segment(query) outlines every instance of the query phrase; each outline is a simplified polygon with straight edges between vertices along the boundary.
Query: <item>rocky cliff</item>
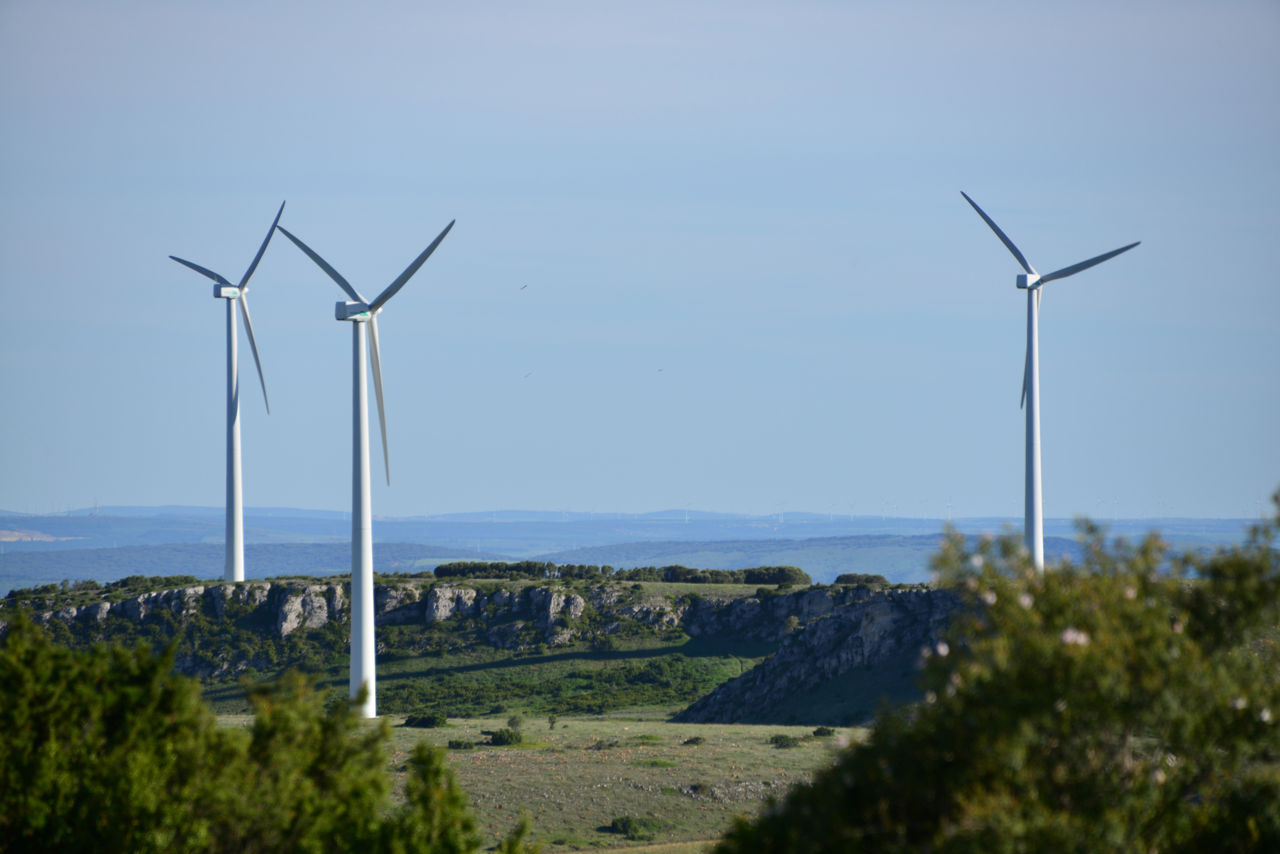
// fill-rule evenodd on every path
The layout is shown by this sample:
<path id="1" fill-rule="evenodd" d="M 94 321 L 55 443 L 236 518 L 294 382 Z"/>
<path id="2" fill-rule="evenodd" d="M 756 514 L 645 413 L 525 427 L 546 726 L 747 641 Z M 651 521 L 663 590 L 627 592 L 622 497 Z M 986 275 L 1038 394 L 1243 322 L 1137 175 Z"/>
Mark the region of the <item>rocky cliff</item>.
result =
<path id="1" fill-rule="evenodd" d="M 762 591 L 760 595 L 734 598 L 717 595 L 709 584 L 707 595 L 687 594 L 672 596 L 644 592 L 639 585 L 615 584 L 567 586 L 549 585 L 473 585 L 414 580 L 374 586 L 375 624 L 432 626 L 461 618 L 475 620 L 495 646 L 509 647 L 529 638 L 533 629 L 539 641 L 553 646 L 571 643 L 589 633 L 611 634 L 625 623 L 686 632 L 690 636 L 711 636 L 738 640 L 778 642 L 804 624 L 887 594 L 864 587 L 814 587 L 791 592 Z M 143 593 L 132 597 L 35 611 L 37 622 L 101 623 L 113 618 L 140 622 L 159 612 L 180 620 L 200 614 L 215 621 L 250 615 L 256 625 L 268 628 L 277 637 L 348 621 L 349 584 L 279 581 L 200 585 Z"/>
<path id="2" fill-rule="evenodd" d="M 552 648 L 582 641 L 609 646 L 615 637 L 637 637 L 655 633 L 677 640 L 679 635 L 777 648 L 777 653 L 743 675 L 724 684 L 682 712 L 676 719 L 691 722 L 849 723 L 870 715 L 879 696 L 905 699 L 914 695 L 913 679 L 919 648 L 934 642 L 957 604 L 952 595 L 922 587 L 819 586 L 790 591 L 760 590 L 754 595 L 732 597 L 707 584 L 707 593 L 688 593 L 688 587 L 618 583 L 444 582 L 427 578 L 405 578 L 374 586 L 375 621 L 379 626 L 418 627 L 423 634 L 398 635 L 400 654 L 420 654 L 444 644 L 463 649 L 486 645 L 512 651 Z M 40 623 L 65 626 L 73 641 L 88 642 L 115 637 L 196 638 L 179 647 L 175 666 L 184 674 L 209 678 L 278 666 L 310 647 L 341 655 L 350 617 L 348 584 L 313 580 L 280 580 L 234 584 L 215 583 L 98 599 L 83 597 L 74 605 L 35 601 L 4 603 L 28 607 Z M 129 624 L 153 630 L 140 635 Z"/>
<path id="3" fill-rule="evenodd" d="M 879 698 L 896 699 L 914 694 L 912 677 L 920 648 L 934 643 L 959 603 L 951 593 L 924 589 L 886 591 L 818 616 L 787 636 L 778 652 L 748 672 L 719 686 L 675 717 L 676 721 L 708 723 L 823 723 L 846 724 L 870 717 Z M 831 701 L 831 712 L 823 708 L 824 701 Z"/>

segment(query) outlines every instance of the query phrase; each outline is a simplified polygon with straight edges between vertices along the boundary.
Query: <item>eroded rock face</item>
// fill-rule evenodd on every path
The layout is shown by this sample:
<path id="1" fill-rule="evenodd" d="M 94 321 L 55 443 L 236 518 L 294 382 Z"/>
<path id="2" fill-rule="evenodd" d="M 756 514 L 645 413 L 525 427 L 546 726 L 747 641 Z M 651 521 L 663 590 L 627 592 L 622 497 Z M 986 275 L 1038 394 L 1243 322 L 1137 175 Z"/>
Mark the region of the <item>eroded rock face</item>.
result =
<path id="1" fill-rule="evenodd" d="M 511 591 L 503 590 L 491 592 L 482 602 L 477 604 L 477 609 L 491 610 L 496 614 L 507 614 L 512 612 L 516 609 L 518 601 L 517 595 Z"/>
<path id="2" fill-rule="evenodd" d="M 270 582 L 245 582 L 241 583 L 220 585 L 208 589 L 207 597 L 214 615 L 218 620 L 225 619 L 228 604 L 246 605 L 252 608 L 259 607 L 267 601 L 272 587 Z"/>
<path id="3" fill-rule="evenodd" d="M 375 625 L 398 625 L 419 623 L 423 618 L 423 605 L 419 588 L 415 586 L 375 586 L 374 601 Z"/>
<path id="4" fill-rule="evenodd" d="M 203 599 L 206 588 L 202 586 L 179 588 L 171 590 L 149 592 L 121 602 L 118 606 L 123 614 L 130 619 L 141 620 L 153 610 L 167 610 L 175 616 L 181 618 L 189 617 L 200 612 L 203 605 Z"/>
<path id="5" fill-rule="evenodd" d="M 105 620 L 111 609 L 111 603 L 104 601 L 89 605 L 80 610 L 80 619 L 94 622 L 101 622 Z"/>
<path id="6" fill-rule="evenodd" d="M 536 624 L 541 628 L 546 628 L 559 617 L 564 616 L 571 619 L 579 618 L 584 611 L 585 601 L 580 595 L 570 593 L 566 596 L 564 591 L 554 588 L 531 587 L 526 588 L 530 611 Z"/>
<path id="7" fill-rule="evenodd" d="M 491 644 L 511 650 L 539 642 L 557 646 L 581 640 L 586 626 L 609 633 L 630 620 L 661 630 L 681 630 L 692 636 L 709 636 L 785 644 L 776 661 L 787 662 L 789 656 L 817 655 L 826 670 L 812 678 L 828 678 L 884 653 L 895 640 L 918 647 L 931 622 L 919 613 L 920 602 L 931 601 L 929 590 L 877 591 L 858 587 L 819 587 L 756 597 L 717 599 L 714 593 L 669 598 L 622 585 L 602 584 L 587 588 L 529 584 L 515 589 L 478 590 L 464 584 L 442 583 L 376 584 L 374 591 L 375 622 L 379 625 L 432 625 L 458 617 L 475 618 Z M 202 612 L 219 621 L 252 612 L 254 623 L 274 627 L 278 637 L 349 620 L 348 593 L 344 583 L 253 582 L 214 584 L 147 593 L 119 602 L 101 602 L 37 614 L 37 621 L 101 622 L 109 617 L 141 621 L 151 613 L 162 610 L 182 619 Z M 595 619 L 586 624 L 579 621 L 589 610 Z M 853 613 L 859 614 L 856 632 L 849 622 Z M 796 672 L 812 676 L 813 668 L 805 666 Z M 829 635 L 842 626 L 839 642 Z M 813 650 L 824 643 L 831 647 L 820 653 Z"/>
<path id="8" fill-rule="evenodd" d="M 471 588 L 444 586 L 435 586 L 427 594 L 424 618 L 427 625 L 447 619 L 460 614 L 469 615 L 477 599 L 477 591 Z"/>
<path id="9" fill-rule="evenodd" d="M 282 598 L 277 610 L 277 633 L 283 637 L 298 629 L 315 628 L 324 627 L 329 621 L 330 615 L 329 598 L 336 585 L 310 585 L 300 591 L 288 591 Z"/>
<path id="10" fill-rule="evenodd" d="M 780 707 L 788 698 L 811 693 L 834 680 L 852 678 L 858 672 L 886 662 L 901 662 L 915 657 L 921 647 L 934 643 L 960 604 L 952 592 L 920 589 L 903 591 L 865 592 L 866 596 L 808 622 L 788 636 L 777 653 L 740 677 L 726 682 L 672 719 L 681 722 L 770 723 L 772 710 Z"/>

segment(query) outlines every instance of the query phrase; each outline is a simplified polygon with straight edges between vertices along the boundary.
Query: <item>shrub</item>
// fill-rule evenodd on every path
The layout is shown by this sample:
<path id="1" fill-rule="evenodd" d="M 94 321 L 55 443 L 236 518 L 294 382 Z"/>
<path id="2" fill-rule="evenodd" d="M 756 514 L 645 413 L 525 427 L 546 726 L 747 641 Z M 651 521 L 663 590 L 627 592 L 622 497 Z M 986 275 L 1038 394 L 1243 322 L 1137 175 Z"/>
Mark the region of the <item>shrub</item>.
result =
<path id="1" fill-rule="evenodd" d="M 474 741 L 459 739 L 450 739 L 448 742 L 448 748 L 455 750 L 468 750 L 473 749 L 477 746 Z"/>
<path id="2" fill-rule="evenodd" d="M 926 700 L 915 708 L 881 714 L 867 741 L 844 751 L 836 763 L 764 810 L 754 822 L 739 820 L 716 850 L 720 853 L 845 851 L 1280 851 L 1280 642 L 1280 566 L 1271 525 L 1257 526 L 1244 546 L 1170 557 L 1154 533 L 1138 544 L 1110 543 L 1088 524 L 1082 526 L 1082 566 L 1066 563 L 1037 572 L 1020 540 L 1008 537 L 969 549 L 960 534 L 950 534 L 934 564 L 942 582 L 965 602 L 943 639 L 929 649 L 921 676 Z"/>
<path id="3" fill-rule="evenodd" d="M 887 585 L 888 581 L 883 575 L 875 574 L 851 573 L 845 573 L 837 576 L 833 583 L 837 585 L 862 586 L 877 586 L 882 587 Z"/>
<path id="4" fill-rule="evenodd" d="M 688 746 L 696 746 L 705 743 L 705 738 L 701 736 L 693 736 L 683 741 L 682 744 Z"/>
<path id="5" fill-rule="evenodd" d="M 404 723 L 406 727 L 429 728 L 436 728 L 445 726 L 447 723 L 447 717 L 444 712 L 434 711 L 423 714 L 411 716 L 407 717 Z"/>
<path id="6" fill-rule="evenodd" d="M 819 726 L 813 730 L 813 736 L 821 738 L 827 737 L 831 737 L 835 735 L 835 729 L 828 726 Z"/>
<path id="7" fill-rule="evenodd" d="M 403 806 L 393 807 L 386 765 L 387 725 L 365 726 L 346 702 L 326 708 L 305 677 L 292 673 L 275 684 L 251 689 L 255 719 L 249 729 L 219 726 L 194 681 L 174 674 L 172 655 L 100 645 L 84 651 L 57 646 L 46 633 L 22 618 L 12 621 L 0 652 L 0 681 L 6 692 L 0 719 L 0 850 L 151 852 L 337 851 L 358 850 L 476 852 L 481 844 L 466 796 L 458 787 L 440 751 L 419 744 L 410 760 Z M 507 843 L 519 846 L 519 828 Z"/>
<path id="8" fill-rule="evenodd" d="M 513 730 L 521 730 L 524 720 L 523 716 L 518 713 L 516 713 L 507 718 L 507 728 Z"/>
<path id="9" fill-rule="evenodd" d="M 800 746 L 802 742 L 800 738 L 786 734 L 775 734 L 768 739 L 768 743 L 774 747 L 780 749 L 796 748 Z"/>
<path id="10" fill-rule="evenodd" d="M 662 827 L 661 823 L 656 819 L 649 817 L 620 816 L 614 818 L 610 826 L 612 832 L 624 835 L 626 839 L 639 841 L 653 839 L 656 833 Z"/>
<path id="11" fill-rule="evenodd" d="M 517 730 L 510 728 L 503 728 L 490 734 L 488 744 L 496 746 L 503 746 L 520 744 L 523 740 L 523 734 Z"/>

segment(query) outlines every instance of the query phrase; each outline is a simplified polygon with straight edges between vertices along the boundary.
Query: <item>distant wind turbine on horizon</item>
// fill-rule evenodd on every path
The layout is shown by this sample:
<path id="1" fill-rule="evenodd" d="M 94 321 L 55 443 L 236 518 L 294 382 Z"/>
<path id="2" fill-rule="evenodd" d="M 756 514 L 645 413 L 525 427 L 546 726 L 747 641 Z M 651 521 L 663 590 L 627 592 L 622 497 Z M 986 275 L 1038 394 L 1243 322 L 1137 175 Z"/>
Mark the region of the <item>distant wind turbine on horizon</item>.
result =
<path id="1" fill-rule="evenodd" d="M 244 556 L 241 443 L 239 415 L 238 346 L 236 306 L 242 316 L 263 392 L 266 409 L 270 413 L 265 381 L 247 303 L 248 282 L 263 256 L 276 228 L 284 207 L 283 201 L 274 220 L 256 255 L 238 284 L 234 285 L 221 275 L 199 265 L 175 256 L 168 256 L 173 260 L 214 281 L 213 296 L 226 301 L 227 359 L 226 487 L 225 569 L 224 580 L 236 582 L 244 581 Z"/>
<path id="2" fill-rule="evenodd" d="M 373 301 L 368 301 L 326 261 L 282 226 L 275 226 L 332 279 L 353 300 L 337 302 L 335 310 L 335 320 L 351 322 L 353 330 L 353 403 L 352 578 L 350 696 L 354 699 L 363 687 L 367 689 L 361 715 L 367 718 L 376 717 L 376 647 L 374 635 L 371 490 L 370 486 L 366 351 L 366 323 L 368 327 L 368 348 L 375 389 L 387 482 L 390 486 L 389 461 L 381 371 L 377 316 L 385 305 L 409 280 L 436 249 L 457 220 L 450 222 L 428 247 Z"/>
<path id="3" fill-rule="evenodd" d="M 962 190 L 962 195 L 1012 254 L 1025 272 L 1016 276 L 1016 288 L 1027 290 L 1027 339 L 1024 365 L 1021 408 L 1025 404 L 1026 418 L 1024 519 L 1024 537 L 1037 569 L 1044 570 L 1044 559 L 1038 361 L 1038 320 L 1041 288 L 1044 284 L 1076 274 L 1121 254 L 1139 245 L 1139 241 L 1044 275 L 1038 274 L 1011 240 L 981 208 Z"/>

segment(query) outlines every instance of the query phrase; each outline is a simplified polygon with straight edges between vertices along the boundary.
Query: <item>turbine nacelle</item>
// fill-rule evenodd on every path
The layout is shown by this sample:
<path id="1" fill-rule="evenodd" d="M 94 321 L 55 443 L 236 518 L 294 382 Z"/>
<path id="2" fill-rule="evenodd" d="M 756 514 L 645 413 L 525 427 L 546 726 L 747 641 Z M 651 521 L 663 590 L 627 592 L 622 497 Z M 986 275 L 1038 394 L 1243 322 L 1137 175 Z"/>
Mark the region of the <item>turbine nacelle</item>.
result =
<path id="1" fill-rule="evenodd" d="M 340 301 L 335 304 L 335 319 L 339 321 L 363 322 L 370 320 L 372 315 L 368 305 L 364 302 Z"/>
<path id="2" fill-rule="evenodd" d="M 219 284 L 214 286 L 213 291 L 214 298 L 227 299 L 239 299 L 242 293 L 241 288 L 233 286 Z"/>
<path id="3" fill-rule="evenodd" d="M 1016 278 L 1016 287 L 1019 289 L 1033 289 L 1038 287 L 1042 277 L 1037 273 L 1029 274 L 1018 274 Z"/>

